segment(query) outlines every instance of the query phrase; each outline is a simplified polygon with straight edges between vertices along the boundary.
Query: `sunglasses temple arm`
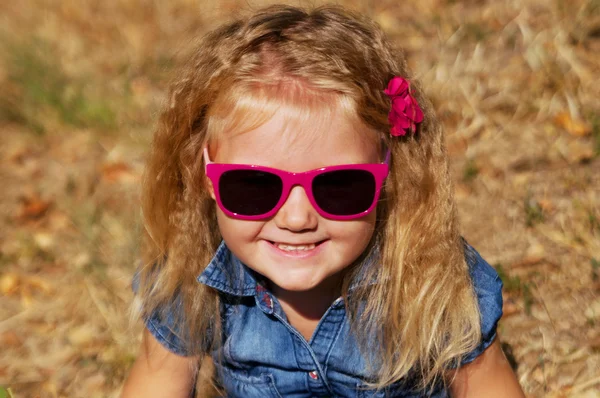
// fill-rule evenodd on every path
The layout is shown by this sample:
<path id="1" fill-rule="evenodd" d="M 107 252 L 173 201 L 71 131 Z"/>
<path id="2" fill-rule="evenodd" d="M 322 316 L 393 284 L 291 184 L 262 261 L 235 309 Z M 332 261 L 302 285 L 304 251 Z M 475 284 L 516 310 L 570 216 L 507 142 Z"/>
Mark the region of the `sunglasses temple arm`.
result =
<path id="1" fill-rule="evenodd" d="M 391 152 L 389 148 L 386 153 L 385 160 L 385 164 L 388 165 L 389 165 L 391 157 Z"/>
<path id="2" fill-rule="evenodd" d="M 207 147 L 204 147 L 203 151 L 203 155 L 205 166 L 205 171 L 207 165 L 212 163 L 212 161 L 210 159 Z"/>

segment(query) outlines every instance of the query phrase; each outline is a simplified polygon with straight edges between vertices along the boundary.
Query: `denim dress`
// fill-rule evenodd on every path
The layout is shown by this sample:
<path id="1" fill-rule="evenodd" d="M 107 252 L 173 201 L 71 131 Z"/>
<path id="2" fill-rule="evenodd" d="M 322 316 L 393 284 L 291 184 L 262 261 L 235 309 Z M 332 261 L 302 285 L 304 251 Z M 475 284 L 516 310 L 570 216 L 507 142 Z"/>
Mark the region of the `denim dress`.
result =
<path id="1" fill-rule="evenodd" d="M 277 300 L 257 279 L 254 273 L 236 258 L 222 242 L 207 268 L 198 277 L 198 282 L 216 289 L 221 297 L 222 343 L 219 349 L 212 353 L 219 380 L 228 397 L 245 398 L 291 397 L 296 398 L 325 397 L 449 397 L 448 393 L 441 384 L 426 392 L 413 390 L 410 382 L 400 381 L 379 391 L 368 387 L 364 380 L 371 380 L 366 363 L 351 332 L 350 324 L 343 299 L 339 298 L 329 307 L 318 324 L 309 342 L 289 322 Z M 472 247 L 465 243 L 465 253 L 480 310 L 482 340 L 477 348 L 463 359 L 462 364 L 473 361 L 492 343 L 496 335 L 496 325 L 502 314 L 502 283 L 497 273 Z M 187 355 L 170 316 L 165 319 L 155 315 L 146 319 L 147 328 L 168 350 L 180 355 Z"/>

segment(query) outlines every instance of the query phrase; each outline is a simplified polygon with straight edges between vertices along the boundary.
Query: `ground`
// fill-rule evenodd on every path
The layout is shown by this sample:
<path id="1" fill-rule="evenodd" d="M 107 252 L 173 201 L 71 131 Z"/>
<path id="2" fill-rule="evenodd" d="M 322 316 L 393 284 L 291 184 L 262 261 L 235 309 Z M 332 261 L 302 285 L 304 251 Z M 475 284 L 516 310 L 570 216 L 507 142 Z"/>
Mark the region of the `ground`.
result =
<path id="1" fill-rule="evenodd" d="M 122 382 L 136 354 L 141 328 L 129 322 L 130 282 L 139 254 L 141 223 L 138 198 L 143 162 L 171 72 L 189 51 L 191 39 L 240 13 L 250 12 L 266 1 L 238 1 L 204 2 L 188 0 L 161 2 L 142 0 L 91 1 L 25 0 L 0 4 L 0 320 L 0 386 L 10 387 L 15 397 L 117 397 Z M 500 273 L 505 285 L 504 314 L 498 333 L 514 360 L 520 382 L 529 397 L 600 397 L 600 104 L 600 2 L 596 0 L 522 0 L 500 1 L 464 0 L 374 1 L 340 0 L 342 4 L 373 17 L 406 52 L 414 75 L 422 82 L 444 124 L 464 236 Z"/>

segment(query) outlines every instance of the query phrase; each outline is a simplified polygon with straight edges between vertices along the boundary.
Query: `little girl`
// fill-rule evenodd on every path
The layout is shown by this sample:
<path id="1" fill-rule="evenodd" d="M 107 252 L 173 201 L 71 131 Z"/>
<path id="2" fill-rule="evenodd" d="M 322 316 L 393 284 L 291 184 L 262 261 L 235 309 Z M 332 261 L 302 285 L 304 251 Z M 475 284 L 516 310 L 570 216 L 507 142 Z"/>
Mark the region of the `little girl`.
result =
<path id="1" fill-rule="evenodd" d="M 521 389 L 496 340 L 496 325 L 502 313 L 501 283 L 495 271 L 460 237 L 442 129 L 418 82 L 410 80 L 403 52 L 394 50 L 375 23 L 334 6 L 308 11 L 277 5 L 208 33 L 173 86 L 154 139 L 144 184 L 143 209 L 151 252 L 135 281 L 137 309 L 147 325 L 141 351 L 123 390 L 123 397 L 187 397 L 194 393 L 199 366 L 211 357 L 210 374 L 222 396 L 247 398 L 290 397 L 522 397 Z"/>

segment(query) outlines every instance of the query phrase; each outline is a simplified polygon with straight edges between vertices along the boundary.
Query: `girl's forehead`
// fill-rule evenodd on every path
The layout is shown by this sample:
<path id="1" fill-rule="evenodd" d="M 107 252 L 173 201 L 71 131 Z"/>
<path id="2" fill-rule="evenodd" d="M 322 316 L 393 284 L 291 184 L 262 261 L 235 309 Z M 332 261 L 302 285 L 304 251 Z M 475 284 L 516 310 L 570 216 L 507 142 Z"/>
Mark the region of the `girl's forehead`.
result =
<path id="1" fill-rule="evenodd" d="M 219 136 L 212 154 L 214 162 L 256 164 L 286 169 L 290 171 L 302 171 L 334 164 L 373 163 L 379 162 L 379 147 L 376 133 L 346 113 L 338 109 L 333 111 L 311 112 L 302 117 L 284 111 L 277 112 L 261 124 L 245 131 L 226 131 Z"/>
<path id="2" fill-rule="evenodd" d="M 350 163 L 369 163 L 378 161 L 379 138 L 377 132 L 363 123 L 357 113 L 357 101 L 348 94 L 342 94 L 343 90 L 320 88 L 304 79 L 285 77 L 268 82 L 252 83 L 240 81 L 228 88 L 218 97 L 208 113 L 208 124 L 207 129 L 211 159 L 217 162 L 255 164 L 277 167 L 276 162 L 292 164 L 300 159 L 321 160 L 322 165 Z"/>

